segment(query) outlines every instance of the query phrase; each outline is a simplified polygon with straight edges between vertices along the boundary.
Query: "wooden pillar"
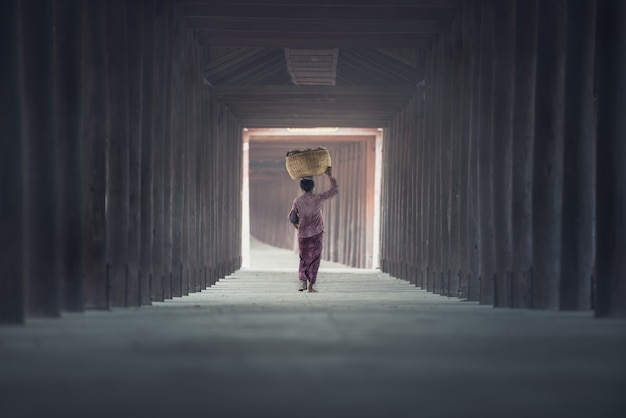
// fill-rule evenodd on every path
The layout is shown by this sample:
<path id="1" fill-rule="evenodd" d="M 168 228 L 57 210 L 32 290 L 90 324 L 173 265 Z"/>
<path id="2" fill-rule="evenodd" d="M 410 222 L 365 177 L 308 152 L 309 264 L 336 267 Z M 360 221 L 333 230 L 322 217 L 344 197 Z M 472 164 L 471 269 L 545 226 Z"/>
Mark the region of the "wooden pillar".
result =
<path id="1" fill-rule="evenodd" d="M 462 52 L 462 25 L 461 16 L 457 15 L 454 20 L 451 36 L 450 53 L 450 65 L 451 69 L 449 77 L 450 81 L 450 155 L 449 179 L 450 183 L 449 201 L 450 207 L 449 230 L 449 246 L 450 250 L 449 263 L 449 295 L 458 297 L 461 293 L 461 254 L 465 245 L 462 239 L 461 228 L 463 224 L 462 217 L 462 203 L 461 183 L 465 176 L 461 176 L 462 169 L 463 153 L 461 114 L 461 109 L 463 97 L 463 76 L 464 66 Z"/>
<path id="2" fill-rule="evenodd" d="M 426 180 L 426 173 L 425 166 L 427 161 L 426 148 L 425 126 L 424 109 L 425 105 L 424 100 L 424 88 L 418 88 L 415 98 L 417 106 L 416 113 L 417 124 L 416 137 L 418 165 L 416 174 L 417 178 L 417 209 L 416 209 L 418 217 L 416 226 L 417 242 L 416 286 L 425 289 L 424 276 L 424 271 L 427 261 L 426 248 L 426 234 L 427 228 L 425 207 L 426 194 L 425 196 Z"/>
<path id="3" fill-rule="evenodd" d="M 129 143 L 128 68 L 127 47 L 128 43 L 127 32 L 126 1 L 122 0 L 107 1 L 106 13 L 107 55 L 107 76 L 109 83 L 108 89 L 109 133 L 106 156 L 107 166 L 106 220 L 107 230 L 107 255 L 110 305 L 115 306 L 127 306 L 129 203 Z"/>
<path id="4" fill-rule="evenodd" d="M 595 137 L 594 102 L 595 29 L 596 13 L 595 0 L 570 0 L 568 9 L 567 54 L 565 96 L 565 106 L 563 215 L 560 291 L 560 309 L 579 310 L 591 310 L 591 280 L 595 247 L 594 236 L 595 166 L 594 143 Z"/>
<path id="5" fill-rule="evenodd" d="M 72 312 L 79 312 L 84 309 L 83 292 L 82 252 L 81 191 L 81 139 L 80 132 L 81 110 L 80 96 L 81 76 L 81 59 L 80 55 L 81 41 L 81 2 L 77 0 L 56 0 L 53 5 L 55 25 L 54 42 L 54 66 L 55 82 L 54 89 L 55 133 L 58 145 L 58 154 L 57 179 L 61 198 L 57 199 L 57 222 L 59 233 L 58 253 L 61 284 L 61 296 L 63 309 Z"/>
<path id="6" fill-rule="evenodd" d="M 512 307 L 513 250 L 512 243 L 512 151 L 514 86 L 515 64 L 515 18 L 516 0 L 494 1 L 495 20 L 494 55 L 494 98 L 493 131 L 493 176 L 494 207 L 495 259 L 494 306 L 499 307 Z"/>
<path id="7" fill-rule="evenodd" d="M 479 224 L 480 232 L 479 303 L 484 304 L 494 304 L 495 250 L 494 212 L 493 203 L 494 168 L 493 141 L 493 110 L 494 106 L 493 87 L 494 70 L 493 66 L 494 34 L 494 7 L 492 2 L 485 2 L 482 8 L 481 31 L 481 49 L 479 91 L 479 128 L 477 141 L 478 161 L 478 192 Z"/>
<path id="8" fill-rule="evenodd" d="M 532 307 L 556 309 L 559 305 L 559 286 L 561 259 L 563 172 L 564 102 L 566 44 L 566 1 L 539 2 L 538 15 L 538 42 L 535 120 L 535 139 L 533 172 L 533 260 Z"/>
<path id="9" fill-rule="evenodd" d="M 438 139 L 440 149 L 439 154 L 440 167 L 438 173 L 440 180 L 439 194 L 440 248 L 441 258 L 440 265 L 441 281 L 439 293 L 450 297 L 450 259 L 451 255 L 450 248 L 451 207 L 452 203 L 451 170 L 451 122 L 452 93 L 451 84 L 451 34 L 448 32 L 441 37 L 439 48 L 440 64 L 438 74 L 439 93 L 438 120 L 440 124 Z"/>
<path id="10" fill-rule="evenodd" d="M 0 144 L 0 242 L 7 243 L 0 252 L 0 323 L 23 323 L 25 319 L 24 263 L 23 218 L 23 136 L 21 124 L 21 101 L 20 86 L 21 65 L 19 58 L 19 42 L 18 29 L 19 5 L 17 0 L 9 0 L 0 3 L 0 56 L 4 57 L 0 64 L 0 115 L 0 135 L 3 139 Z"/>
<path id="11" fill-rule="evenodd" d="M 169 189 L 169 177 L 165 176 L 168 156 L 165 151 L 165 146 L 167 127 L 169 89 L 165 88 L 168 82 L 168 68 L 170 64 L 168 60 L 169 30 L 169 12 L 168 3 L 161 1 L 151 5 L 155 13 L 154 68 L 152 88 L 153 119 L 152 162 L 152 216 L 153 220 L 152 233 L 152 271 L 153 277 L 151 289 L 151 299 L 157 301 L 163 301 L 167 292 L 170 293 L 169 282 L 169 263 L 166 264 L 166 240 L 168 236 L 166 229 L 167 225 L 165 218 L 166 212 L 166 189 Z"/>
<path id="12" fill-rule="evenodd" d="M 155 2 L 147 0 L 143 2 L 143 39 L 142 46 L 143 56 L 142 93 L 141 158 L 140 187 L 140 254 L 139 303 L 143 305 L 151 304 L 152 283 L 155 277 L 155 271 L 153 267 L 153 212 L 154 208 L 153 191 L 153 162 L 154 120 L 154 100 L 153 87 L 156 61 L 155 56 Z"/>
<path id="13" fill-rule="evenodd" d="M 481 44 L 482 10 L 483 6 L 482 2 L 473 1 L 467 4 L 466 12 L 468 14 L 464 28 L 464 41 L 471 40 L 471 44 L 468 45 L 472 53 L 469 58 L 471 66 L 466 77 L 471 88 L 468 93 L 468 124 L 467 131 L 469 136 L 467 142 L 467 179 L 466 183 L 467 191 L 467 257 L 468 261 L 466 287 L 465 291 L 467 300 L 478 301 L 480 297 L 480 233 L 478 159 L 480 100 L 480 80 Z"/>
<path id="14" fill-rule="evenodd" d="M 176 48 L 174 33 L 175 33 L 175 5 L 172 0 L 168 0 L 159 5 L 163 8 L 165 24 L 160 30 L 165 30 L 165 38 L 163 43 L 159 43 L 164 49 L 164 78 L 163 83 L 154 87 L 165 90 L 165 94 L 162 98 L 164 105 L 162 116 L 164 121 L 163 128 L 163 181 L 162 185 L 163 193 L 163 282 L 162 286 L 163 298 L 168 299 L 172 298 L 173 292 L 172 276 L 173 272 L 172 259 L 172 178 L 173 168 L 172 164 L 173 154 L 171 130 L 172 90 L 171 88 L 173 73 L 173 49 Z"/>
<path id="15" fill-rule="evenodd" d="M 597 277 L 595 310 L 598 317 L 626 317 L 626 233 L 625 208 L 626 196 L 626 168 L 624 164 L 626 160 L 626 117 L 626 80 L 624 76 L 626 72 L 626 29 L 623 24 L 626 19 L 626 3 L 618 0 L 598 0 L 598 78 L 597 183 L 597 253 L 596 265 Z"/>
<path id="16" fill-rule="evenodd" d="M 537 52 L 537 0 L 517 1 L 516 22 L 516 51 L 514 88 L 515 94 L 513 121 L 513 193 L 512 197 L 513 251 L 513 268 L 514 274 L 512 294 L 513 296 L 512 307 L 527 308 L 531 306 L 531 285 L 533 258 L 532 207 L 534 138 L 535 112 L 534 113 Z"/>
<path id="17" fill-rule="evenodd" d="M 128 266 L 127 273 L 126 306 L 141 306 L 141 274 L 140 267 L 141 245 L 141 212 L 142 170 L 143 106 L 143 70 L 144 62 L 143 58 L 144 44 L 143 37 L 144 1 L 127 1 L 127 13 L 128 29 L 127 33 L 128 75 L 128 89 L 129 155 L 128 159 L 129 163 L 128 253 L 127 258 Z"/>
<path id="18" fill-rule="evenodd" d="M 461 273 L 459 288 L 459 298 L 469 299 L 470 277 L 476 277 L 475 268 L 470 267 L 475 264 L 475 258 L 473 254 L 474 244 L 470 230 L 475 228 L 474 215 L 471 205 L 470 183 L 475 178 L 469 173 L 471 144 L 476 141 L 472 134 L 474 109 L 472 98 L 475 90 L 473 80 L 476 64 L 476 25 L 475 16 L 477 7 L 475 1 L 467 1 L 465 5 L 461 20 L 461 37 L 462 47 L 461 54 L 462 68 L 460 94 L 459 136 L 460 146 L 459 151 L 460 223 L 460 252 L 459 269 Z"/>
<path id="19" fill-rule="evenodd" d="M 106 6 L 104 0 L 83 2 L 83 9 L 81 29 L 83 41 L 81 72 L 82 78 L 81 106 L 82 110 L 81 133 L 82 144 L 81 153 L 82 191 L 83 209 L 82 216 L 83 230 L 82 249 L 85 307 L 101 309 L 109 307 L 109 288 L 107 279 L 106 258 L 107 241 L 105 205 L 106 183 L 106 143 L 108 135 L 108 115 L 107 98 L 108 80 L 106 76 L 106 23 L 105 16 Z"/>
<path id="20" fill-rule="evenodd" d="M 434 134 L 433 85 L 433 75 L 434 69 L 433 56 L 432 51 L 426 56 L 426 68 L 425 79 L 426 89 L 424 93 L 425 121 L 425 165 L 424 169 L 425 173 L 425 210 L 424 215 L 425 223 L 424 228 L 426 233 L 425 244 L 425 254 L 426 260 L 424 271 L 424 285 L 423 289 L 430 291 L 433 289 L 432 280 L 434 272 L 434 233 L 435 213 L 434 204 L 435 200 L 434 195 L 434 170 L 435 166 L 434 155 L 434 146 L 435 142 L 433 138 Z"/>
<path id="21" fill-rule="evenodd" d="M 186 133 L 185 114 L 187 110 L 185 105 L 184 38 L 184 24 L 183 17 L 177 13 L 174 13 L 172 22 L 174 29 L 172 33 L 173 39 L 172 51 L 171 94 L 170 120 L 168 141 L 171 166 L 170 194 L 171 216 L 171 257 L 172 297 L 179 297 L 183 295 L 183 248 L 184 230 L 183 217 L 185 192 L 184 169 L 186 163 L 185 159 Z"/>
<path id="22" fill-rule="evenodd" d="M 28 1 L 21 1 L 19 18 L 22 66 L 21 93 L 24 102 L 23 127 L 24 163 L 25 231 L 25 267 L 27 296 L 27 313 L 33 316 L 59 316 L 61 311 L 59 264 L 57 249 L 59 233 L 57 222 L 57 203 L 59 188 L 57 178 L 57 146 L 55 134 L 54 112 L 53 31 L 53 2 L 44 3 Z"/>

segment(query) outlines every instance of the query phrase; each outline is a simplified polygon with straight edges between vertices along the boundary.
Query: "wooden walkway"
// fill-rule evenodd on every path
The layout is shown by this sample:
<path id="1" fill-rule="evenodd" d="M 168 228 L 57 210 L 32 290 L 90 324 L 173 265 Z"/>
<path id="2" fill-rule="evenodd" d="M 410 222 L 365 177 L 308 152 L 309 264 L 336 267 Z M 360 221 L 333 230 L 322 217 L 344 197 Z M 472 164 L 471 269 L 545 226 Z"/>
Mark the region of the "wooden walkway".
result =
<path id="1" fill-rule="evenodd" d="M 0 416 L 4 418 L 41 417 L 353 417 L 622 417 L 626 406 L 626 320 L 595 320 L 591 314 L 498 309 L 433 295 L 378 271 L 349 269 L 323 262 L 319 278 L 319 293 L 298 293 L 294 253 L 255 244 L 251 269 L 234 273 L 206 291 L 146 307 L 66 315 L 60 319 L 31 320 L 25 327 L 0 327 Z"/>

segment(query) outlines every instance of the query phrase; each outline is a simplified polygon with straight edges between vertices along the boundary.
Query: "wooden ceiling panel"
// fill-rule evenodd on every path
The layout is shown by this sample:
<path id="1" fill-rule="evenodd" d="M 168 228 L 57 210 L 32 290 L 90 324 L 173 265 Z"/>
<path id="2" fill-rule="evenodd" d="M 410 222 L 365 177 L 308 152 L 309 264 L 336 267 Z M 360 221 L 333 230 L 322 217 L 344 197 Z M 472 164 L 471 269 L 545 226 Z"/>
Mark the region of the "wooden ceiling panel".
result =
<path id="1" fill-rule="evenodd" d="M 243 125 L 260 127 L 315 126 L 383 127 L 407 104 L 425 78 L 426 60 L 433 43 L 443 33 L 451 30 L 453 20 L 459 16 L 461 0 L 178 0 L 187 19 L 187 23 L 205 52 L 204 74 L 211 87 Z"/>

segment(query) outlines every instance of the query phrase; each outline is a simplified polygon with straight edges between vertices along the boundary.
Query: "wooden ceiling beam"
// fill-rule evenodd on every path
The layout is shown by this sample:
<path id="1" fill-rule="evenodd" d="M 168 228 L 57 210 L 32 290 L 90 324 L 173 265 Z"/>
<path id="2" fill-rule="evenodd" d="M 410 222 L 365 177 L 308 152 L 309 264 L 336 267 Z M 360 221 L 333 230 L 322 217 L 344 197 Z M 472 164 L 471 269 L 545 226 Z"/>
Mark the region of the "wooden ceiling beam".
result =
<path id="1" fill-rule="evenodd" d="M 386 127 L 388 123 L 388 119 L 379 119 L 359 117 L 355 118 L 319 118 L 315 119 L 289 118 L 279 117 L 283 115 L 274 115 L 274 118 L 264 117 L 252 117 L 245 119 L 240 119 L 241 125 L 249 128 L 278 127 L 316 127 L 323 126 L 365 128 L 381 128 Z"/>
<path id="2" fill-rule="evenodd" d="M 189 17 L 231 17 L 264 19 L 268 18 L 285 19 L 361 20 L 366 19 L 379 20 L 400 19 L 423 20 L 452 20 L 457 12 L 457 6 L 422 5 L 406 4 L 395 5 L 379 4 L 343 5 L 331 4 L 319 5 L 303 4 L 297 5 L 291 4 L 252 4 L 240 5 L 228 3 L 223 4 L 183 3 L 184 14 Z"/>
<path id="3" fill-rule="evenodd" d="M 363 95 L 382 96 L 405 95 L 413 96 L 418 88 L 412 87 L 387 85 L 381 86 L 269 86 L 265 85 L 263 86 L 212 86 L 213 91 L 220 95 L 229 95 L 233 94 L 248 95 L 297 95 L 318 96 L 322 97 L 330 95 L 353 95 L 358 96 Z"/>
<path id="4" fill-rule="evenodd" d="M 268 18 L 264 19 L 233 17 L 202 17 L 188 16 L 187 25 L 190 29 L 199 30 L 268 32 L 272 33 L 289 32 L 322 33 L 352 33 L 356 34 L 371 33 L 405 33 L 409 34 L 442 33 L 451 29 L 451 20 L 411 20 L 407 19 L 387 20 L 322 20 L 300 19 L 276 19 Z"/>
<path id="5" fill-rule="evenodd" d="M 328 33 L 298 32 L 264 32 L 204 30 L 198 30 L 196 33 L 200 46 L 254 47 L 273 48 L 365 48 L 400 47 L 427 48 L 431 46 L 432 42 L 437 39 L 438 34 L 408 33 Z"/>
<path id="6" fill-rule="evenodd" d="M 424 6 L 449 7 L 461 7 L 463 0 L 177 0 L 179 4 L 187 5 L 191 4 L 198 5 L 227 5 L 250 6 L 259 4 L 269 6 L 299 5 L 312 6 L 325 6 L 329 5 L 340 6 L 351 6 L 374 5 L 391 7 L 401 5 Z"/>

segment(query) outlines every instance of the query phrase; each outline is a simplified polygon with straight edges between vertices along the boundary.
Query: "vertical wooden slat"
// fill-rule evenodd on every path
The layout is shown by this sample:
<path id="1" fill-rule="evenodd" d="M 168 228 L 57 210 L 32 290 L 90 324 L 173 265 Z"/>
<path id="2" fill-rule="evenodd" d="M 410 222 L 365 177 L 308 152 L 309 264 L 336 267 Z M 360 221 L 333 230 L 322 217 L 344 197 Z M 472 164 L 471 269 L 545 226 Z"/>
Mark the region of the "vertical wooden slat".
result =
<path id="1" fill-rule="evenodd" d="M 592 267 L 595 247 L 594 236 L 595 165 L 594 152 L 594 71 L 596 6 L 594 0 L 574 0 L 569 2 L 568 12 L 567 53 L 565 97 L 565 119 L 563 213 L 560 294 L 560 309 L 579 310 L 591 310 L 591 285 Z"/>
<path id="2" fill-rule="evenodd" d="M 154 58 L 153 91 L 153 126 L 152 159 L 153 168 L 152 173 L 152 195 L 153 203 L 152 208 L 153 224 L 152 231 L 153 237 L 152 264 L 153 276 L 151 294 L 152 300 L 161 301 L 165 299 L 165 283 L 170 271 L 166 269 L 165 241 L 167 237 L 165 217 L 165 192 L 168 182 L 165 173 L 167 155 L 165 151 L 168 90 L 164 87 L 167 82 L 167 69 L 168 63 L 167 50 L 169 27 L 169 10 L 165 1 L 157 1 L 154 6 L 155 20 Z"/>
<path id="3" fill-rule="evenodd" d="M 566 20 L 567 2 L 557 0 L 549 2 L 539 2 L 538 17 L 538 44 L 535 119 L 535 138 L 533 174 L 533 260 L 532 307 L 557 309 L 559 305 L 559 288 L 561 253 L 563 174 L 564 108 L 564 96 L 566 49 Z"/>
<path id="4" fill-rule="evenodd" d="M 187 111 L 185 101 L 184 32 L 184 25 L 180 14 L 174 13 L 172 22 L 173 28 L 171 78 L 171 104 L 169 116 L 170 120 L 169 138 L 171 169 L 171 189 L 170 194 L 171 216 L 171 257 L 172 297 L 179 297 L 183 295 L 183 241 L 185 237 L 183 213 L 185 208 L 184 202 L 185 192 L 184 170 L 185 164 L 186 132 L 185 115 Z"/>
<path id="5" fill-rule="evenodd" d="M 128 243 L 128 269 L 126 306 L 141 306 L 141 278 L 140 266 L 141 244 L 141 221 L 142 161 L 143 95 L 143 71 L 144 61 L 143 57 L 144 47 L 143 35 L 144 11 L 144 1 L 127 1 L 127 13 L 128 29 L 127 33 L 128 75 L 128 86 L 129 160 Z"/>
<path id="6" fill-rule="evenodd" d="M 165 52 L 164 61 L 164 78 L 162 84 L 154 87 L 165 91 L 165 95 L 162 99 L 164 103 L 163 116 L 164 123 L 163 128 L 163 217 L 163 298 L 168 299 L 172 298 L 173 291 L 172 276 L 173 272 L 172 255 L 173 234 L 172 229 L 172 190 L 173 160 L 174 156 L 171 132 L 172 90 L 172 77 L 176 76 L 173 72 L 173 50 L 176 46 L 175 42 L 175 3 L 171 0 L 165 0 L 162 5 L 165 16 L 165 29 L 166 36 L 161 45 Z"/>
<path id="7" fill-rule="evenodd" d="M 27 299 L 27 313 L 33 316 L 59 316 L 61 311 L 61 303 L 59 269 L 57 207 L 59 188 L 56 175 L 57 171 L 57 140 L 55 134 L 53 86 L 55 82 L 53 67 L 53 2 L 21 1 L 20 6 L 19 26 L 20 30 L 22 68 L 21 93 L 23 100 L 23 142 L 24 150 L 25 242 L 26 248 L 25 259 Z"/>
<path id="8" fill-rule="evenodd" d="M 82 110 L 81 133 L 82 142 L 81 155 L 82 189 L 83 211 L 82 215 L 83 229 L 82 247 L 85 307 L 102 309 L 109 306 L 109 290 L 106 273 L 106 250 L 107 246 L 105 198 L 106 192 L 106 144 L 108 133 L 108 115 L 107 98 L 108 81 L 106 74 L 106 6 L 104 1 L 96 0 L 83 3 L 81 31 L 83 39 L 81 75 L 82 79 L 81 106 Z"/>
<path id="9" fill-rule="evenodd" d="M 0 143 L 0 212 L 0 242 L 5 243 L 12 242 L 0 251 L 0 323 L 23 323 L 25 319 L 25 280 L 23 266 L 24 244 L 23 239 L 23 151 L 21 117 L 20 73 L 22 74 L 19 57 L 18 28 L 19 6 L 17 0 L 9 0 L 0 3 L 0 56 L 5 57 L 0 62 L 0 114 L 0 135 L 3 139 Z"/>
<path id="10" fill-rule="evenodd" d="M 534 112 L 537 50 L 536 46 L 537 34 L 537 0 L 517 1 L 516 20 L 516 38 L 515 97 L 513 120 L 513 189 L 512 202 L 514 271 L 512 307 L 527 308 L 531 306 L 531 287 L 533 246 L 532 223 L 532 196 L 535 116 Z"/>
<path id="11" fill-rule="evenodd" d="M 450 176 L 450 198 L 449 242 L 450 254 L 449 262 L 450 278 L 450 296 L 459 296 L 461 285 L 461 249 L 463 245 L 461 237 L 461 201 L 463 197 L 461 191 L 461 170 L 463 158 L 462 148 L 461 107 L 463 99 L 463 74 L 464 66 L 462 52 L 462 24 L 461 15 L 456 15 L 451 35 L 451 55 L 450 60 L 451 66 L 450 77 L 450 166 L 449 170 Z"/>
<path id="12" fill-rule="evenodd" d="M 151 303 L 152 284 L 156 274 L 153 264 L 153 221 L 154 217 L 153 180 L 153 161 L 152 157 L 154 136 L 154 100 L 153 87 L 156 61 L 155 56 L 155 1 L 145 0 L 143 4 L 143 20 L 144 18 L 142 47 L 143 59 L 142 92 L 141 160 L 140 189 L 141 196 L 140 201 L 141 206 L 140 213 L 141 222 L 140 241 L 140 270 L 139 301 L 143 306 Z"/>
<path id="13" fill-rule="evenodd" d="M 626 168 L 624 164 L 626 160 L 626 117 L 626 80 L 623 76 L 626 72 L 626 56 L 623 52 L 626 48 L 626 29 L 624 25 L 626 18 L 626 3 L 614 0 L 598 0 L 598 115 L 597 148 L 597 255 L 596 266 L 597 272 L 596 317 L 626 317 L 626 234 L 626 224 L 624 216 L 626 212 Z"/>
<path id="14" fill-rule="evenodd" d="M 515 62 L 515 12 L 516 0 L 494 1 L 495 20 L 494 55 L 494 103 L 493 126 L 493 175 L 494 225 L 496 256 L 495 260 L 494 305 L 499 307 L 512 306 L 511 288 L 513 251 L 512 246 L 512 130 L 513 113 Z"/>
<path id="15" fill-rule="evenodd" d="M 479 128 L 477 141 L 478 159 L 478 182 L 480 243 L 479 300 L 481 304 L 493 304 L 494 298 L 495 251 L 493 205 L 493 182 L 494 178 L 493 167 L 493 64 L 494 20 L 493 4 L 489 2 L 483 3 L 481 26 L 481 50 L 479 96 Z"/>
<path id="16" fill-rule="evenodd" d="M 110 305 L 115 306 L 127 306 L 128 237 L 129 223 L 129 118 L 128 93 L 127 20 L 126 1 L 122 0 L 107 1 L 106 16 L 107 56 L 107 76 L 109 83 L 107 99 L 109 116 L 108 120 L 109 132 L 106 155 L 107 167 L 106 215 L 107 233 L 107 246 L 108 276 L 110 291 Z"/>
<path id="17" fill-rule="evenodd" d="M 473 65 L 468 79 L 472 86 L 469 99 L 470 103 L 469 108 L 470 113 L 469 124 L 467 182 L 467 196 L 468 206 L 467 227 L 468 257 L 467 300 L 478 301 L 480 297 L 480 227 L 478 159 L 480 103 L 480 79 L 481 73 L 480 68 L 482 52 L 481 45 L 482 12 L 483 2 L 474 1 L 468 9 L 470 24 L 468 30 L 472 35 Z"/>
<path id="18" fill-rule="evenodd" d="M 59 273 L 61 280 L 63 309 L 72 312 L 79 312 L 84 309 L 82 264 L 81 179 L 81 139 L 80 132 L 81 110 L 80 96 L 81 78 L 81 28 L 80 24 L 82 3 L 78 0 L 56 0 L 54 4 L 55 33 L 54 42 L 55 103 L 54 107 L 55 113 L 56 135 L 58 143 L 58 174 L 59 194 L 61 198 L 57 199 L 57 210 L 59 234 Z"/>

